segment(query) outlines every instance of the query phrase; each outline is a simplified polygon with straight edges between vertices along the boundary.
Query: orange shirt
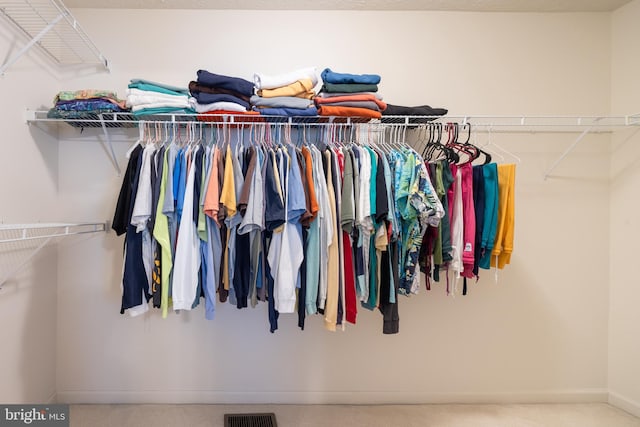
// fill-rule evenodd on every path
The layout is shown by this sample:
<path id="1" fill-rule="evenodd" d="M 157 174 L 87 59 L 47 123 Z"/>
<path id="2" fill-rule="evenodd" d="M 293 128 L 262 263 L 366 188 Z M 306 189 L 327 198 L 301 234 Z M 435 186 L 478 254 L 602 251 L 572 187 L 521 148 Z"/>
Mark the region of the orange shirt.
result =
<path id="1" fill-rule="evenodd" d="M 316 197 L 315 190 L 313 183 L 313 166 L 311 154 L 307 147 L 302 147 L 302 153 L 305 161 L 306 167 L 306 172 L 305 170 L 308 186 L 308 191 L 310 202 L 310 212 L 312 216 L 309 220 L 309 223 L 313 222 L 317 216 L 319 209 L 319 205 Z"/>
<path id="2" fill-rule="evenodd" d="M 377 118 L 381 118 L 382 115 L 381 112 L 365 108 L 354 107 L 338 106 L 320 105 L 318 109 L 319 115 L 324 116 L 333 116 L 354 117 Z"/>

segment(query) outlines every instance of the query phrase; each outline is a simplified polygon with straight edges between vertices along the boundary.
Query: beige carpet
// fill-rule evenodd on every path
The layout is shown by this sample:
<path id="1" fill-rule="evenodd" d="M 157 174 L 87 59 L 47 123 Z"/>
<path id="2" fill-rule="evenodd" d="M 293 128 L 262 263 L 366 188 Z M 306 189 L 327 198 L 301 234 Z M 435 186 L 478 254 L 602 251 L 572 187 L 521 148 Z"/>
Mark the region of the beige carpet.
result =
<path id="1" fill-rule="evenodd" d="M 520 404 L 498 405 L 381 405 L 373 406 L 337 405 L 70 405 L 70 427 L 146 427 L 186 427 L 223 426 L 224 413 L 255 413 L 274 412 L 279 427 L 412 427 L 416 426 L 439 427 L 528 427 L 539 426 L 562 427 L 640 427 L 640 419 L 607 404 L 596 403 L 592 404 Z"/>

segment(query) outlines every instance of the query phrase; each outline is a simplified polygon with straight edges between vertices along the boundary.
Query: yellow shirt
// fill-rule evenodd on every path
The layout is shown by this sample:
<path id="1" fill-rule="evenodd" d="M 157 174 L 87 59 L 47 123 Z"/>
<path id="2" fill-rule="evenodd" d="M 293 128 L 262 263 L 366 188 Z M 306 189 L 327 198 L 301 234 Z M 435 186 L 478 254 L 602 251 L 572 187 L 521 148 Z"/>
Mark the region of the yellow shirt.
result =
<path id="1" fill-rule="evenodd" d="M 258 95 L 265 98 L 286 96 L 291 97 L 297 97 L 307 99 L 312 99 L 316 93 L 313 92 L 314 84 L 311 79 L 302 79 L 288 85 L 272 89 L 264 89 L 258 90 Z"/>
<path id="2" fill-rule="evenodd" d="M 497 166 L 498 172 L 499 201 L 496 237 L 491 259 L 491 266 L 501 269 L 510 263 L 510 258 L 513 250 L 514 234 L 515 210 L 515 180 L 516 164 L 505 164 Z"/>
<path id="3" fill-rule="evenodd" d="M 226 151 L 224 177 L 222 190 L 221 191 L 220 202 L 225 208 L 227 212 L 227 217 L 233 217 L 237 211 L 235 185 L 233 171 L 232 153 L 229 144 Z M 225 290 L 229 290 L 229 262 L 228 245 L 224 248 L 223 263 L 223 281 Z M 229 242 L 230 236 L 230 229 L 227 227 L 227 232 L 226 241 Z"/>
<path id="4" fill-rule="evenodd" d="M 173 265 L 168 223 L 168 218 L 162 211 L 165 198 L 165 193 L 168 177 L 168 155 L 165 154 L 163 162 L 163 169 L 160 188 L 160 194 L 156 212 L 156 218 L 153 231 L 153 235 L 158 242 L 161 248 L 161 309 L 163 318 L 167 318 L 169 303 L 169 284 L 170 274 Z"/>
<path id="5" fill-rule="evenodd" d="M 229 144 L 226 149 L 225 162 L 224 179 L 220 197 L 220 201 L 226 209 L 227 215 L 228 217 L 232 217 L 237 213 L 236 196 L 235 185 L 233 171 L 232 153 Z"/>

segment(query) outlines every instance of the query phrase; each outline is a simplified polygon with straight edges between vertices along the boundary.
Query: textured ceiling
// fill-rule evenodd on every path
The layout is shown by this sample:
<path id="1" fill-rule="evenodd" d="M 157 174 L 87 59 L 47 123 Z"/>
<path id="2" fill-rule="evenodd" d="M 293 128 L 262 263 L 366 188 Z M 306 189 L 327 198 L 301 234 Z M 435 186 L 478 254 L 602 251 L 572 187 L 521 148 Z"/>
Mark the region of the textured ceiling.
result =
<path id="1" fill-rule="evenodd" d="M 134 9 L 244 9 L 267 10 L 420 10 L 510 12 L 548 12 L 613 11 L 631 0 L 65 0 L 64 3 L 70 8 L 111 8 Z"/>

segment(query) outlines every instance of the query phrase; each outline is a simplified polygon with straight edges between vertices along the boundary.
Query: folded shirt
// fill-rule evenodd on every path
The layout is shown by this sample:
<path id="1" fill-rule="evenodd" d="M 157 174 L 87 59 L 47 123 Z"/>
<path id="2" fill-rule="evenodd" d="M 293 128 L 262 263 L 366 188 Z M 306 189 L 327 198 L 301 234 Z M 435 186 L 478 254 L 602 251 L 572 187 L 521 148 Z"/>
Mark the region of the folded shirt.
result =
<path id="1" fill-rule="evenodd" d="M 107 100 L 123 108 L 126 108 L 124 100 L 118 99 L 116 92 L 106 90 L 84 89 L 86 90 L 66 91 L 60 91 L 54 98 L 54 105 L 60 101 L 82 100 L 93 99 L 98 99 Z"/>
<path id="2" fill-rule="evenodd" d="M 379 93 L 373 92 L 332 92 L 333 93 L 325 92 L 319 92 L 316 96 L 316 98 L 328 98 L 344 96 L 363 95 L 368 95 L 373 96 L 382 101 L 383 97 Z"/>
<path id="3" fill-rule="evenodd" d="M 111 109 L 101 110 L 81 111 L 75 110 L 69 110 L 69 111 L 52 108 L 47 113 L 47 118 L 54 119 L 81 119 L 96 120 L 98 115 L 103 114 L 112 114 L 115 112 Z M 74 125 L 82 126 L 84 123 L 75 123 Z"/>
<path id="4" fill-rule="evenodd" d="M 181 96 L 189 96 L 188 90 L 187 92 L 179 91 L 173 91 L 162 87 L 144 83 L 136 83 L 134 84 L 129 84 L 128 87 L 130 89 L 138 89 L 143 91 L 159 93 L 168 95 Z"/>
<path id="5" fill-rule="evenodd" d="M 433 116 L 442 116 L 447 114 L 449 110 L 442 108 L 433 108 L 428 105 L 418 106 L 412 107 L 406 106 L 402 106 L 387 104 L 387 108 L 384 111 L 384 115 L 403 115 L 410 116 L 414 115 Z"/>
<path id="6" fill-rule="evenodd" d="M 307 108 L 313 105 L 313 101 L 309 99 L 296 97 L 275 97 L 267 98 L 256 95 L 253 95 L 250 100 L 251 105 L 258 107 L 287 108 L 299 108 L 297 109 Z"/>
<path id="7" fill-rule="evenodd" d="M 195 113 L 195 109 L 187 108 L 159 107 L 161 108 L 144 108 L 137 111 L 133 113 L 136 117 L 148 115 L 167 114 L 182 114 L 191 115 Z"/>
<path id="8" fill-rule="evenodd" d="M 221 101 L 208 104 L 204 104 L 196 103 L 194 107 L 197 113 L 204 113 L 214 111 L 240 112 L 243 113 L 248 111 L 244 106 L 234 102 Z"/>
<path id="9" fill-rule="evenodd" d="M 146 103 L 132 106 L 131 111 L 135 113 L 141 110 L 148 109 L 173 108 L 176 109 L 192 109 L 192 103 L 189 102 L 185 103 L 178 102 L 162 101 L 164 102 Z"/>
<path id="10" fill-rule="evenodd" d="M 364 108 L 350 107 L 339 106 L 321 105 L 318 110 L 319 115 L 324 116 L 358 117 L 371 118 L 375 118 L 377 119 L 381 117 L 381 112 Z"/>
<path id="11" fill-rule="evenodd" d="M 348 103 L 361 102 L 372 102 L 377 106 L 376 110 L 382 111 L 387 108 L 387 104 L 376 97 L 375 95 L 358 93 L 348 94 L 342 96 L 328 97 L 316 97 L 315 102 L 317 105 L 322 104 Z M 352 106 L 358 106 L 357 104 Z M 346 104 L 340 104 L 343 105 L 348 105 Z"/>
<path id="12" fill-rule="evenodd" d="M 374 74 L 360 74 L 338 73 L 332 71 L 328 68 L 322 71 L 321 77 L 324 83 L 341 84 L 379 84 L 381 80 L 381 76 Z"/>
<path id="13" fill-rule="evenodd" d="M 243 100 L 249 102 L 251 96 L 248 96 L 233 90 L 217 87 L 213 87 L 200 84 L 192 80 L 189 84 L 189 90 L 192 95 L 199 92 L 214 94 L 226 94 L 234 96 Z"/>
<path id="14" fill-rule="evenodd" d="M 92 98 L 88 99 L 81 99 L 66 101 L 58 101 L 55 105 L 54 109 L 61 111 L 92 111 L 96 110 L 118 112 L 126 110 L 109 100 L 106 100 L 102 98 Z"/>
<path id="15" fill-rule="evenodd" d="M 310 107 L 302 109 L 288 108 L 261 108 L 258 110 L 261 115 L 282 116 L 287 116 L 291 117 L 300 116 L 318 116 L 318 111 L 316 107 Z"/>
<path id="16" fill-rule="evenodd" d="M 254 91 L 254 87 L 253 83 L 241 78 L 222 75 L 212 73 L 206 70 L 197 70 L 197 83 L 203 85 L 225 89 L 234 91 L 249 97 L 253 95 Z"/>
<path id="17" fill-rule="evenodd" d="M 375 102 L 369 101 L 344 101 L 340 102 L 332 102 L 317 104 L 319 106 L 342 106 L 349 107 L 364 108 L 376 111 L 381 111 L 381 108 Z"/>
<path id="18" fill-rule="evenodd" d="M 139 87 L 141 85 L 153 86 L 159 89 L 163 89 L 170 92 L 174 92 L 185 95 L 189 95 L 188 89 L 182 87 L 174 86 L 143 79 L 131 79 L 130 82 L 129 87 Z"/>
<path id="19" fill-rule="evenodd" d="M 54 99 L 54 104 L 60 101 L 66 101 L 78 99 L 103 98 L 118 98 L 115 92 L 106 90 L 84 89 L 85 90 L 67 91 L 62 91 L 57 93 Z"/>
<path id="20" fill-rule="evenodd" d="M 250 104 L 243 100 L 232 95 L 226 94 L 214 94 L 199 92 L 200 93 L 195 93 L 193 97 L 201 104 L 209 104 L 219 102 L 230 102 L 234 103 L 239 104 L 245 107 L 245 110 L 250 109 Z"/>
<path id="21" fill-rule="evenodd" d="M 314 85 L 312 79 L 301 79 L 286 86 L 273 89 L 264 89 L 258 90 L 258 95 L 262 97 L 285 97 L 287 96 L 304 98 L 308 99 L 312 99 L 315 94 L 313 91 Z"/>
<path id="22" fill-rule="evenodd" d="M 138 105 L 156 103 L 164 102 L 171 103 L 182 103 L 185 107 L 189 107 L 190 96 L 181 94 L 179 95 L 171 95 L 169 94 L 142 90 L 134 88 L 127 89 L 126 105 L 131 107 Z"/>
<path id="23" fill-rule="evenodd" d="M 309 67 L 307 68 L 300 69 L 290 72 L 271 76 L 261 73 L 254 73 L 254 84 L 257 89 L 271 89 L 286 86 L 302 79 L 311 79 L 314 87 L 318 82 L 316 67 Z"/>
<path id="24" fill-rule="evenodd" d="M 326 83 L 321 87 L 321 92 L 333 93 L 337 93 L 341 92 L 345 93 L 366 92 L 377 92 L 378 88 L 377 84 L 340 84 Z"/>

